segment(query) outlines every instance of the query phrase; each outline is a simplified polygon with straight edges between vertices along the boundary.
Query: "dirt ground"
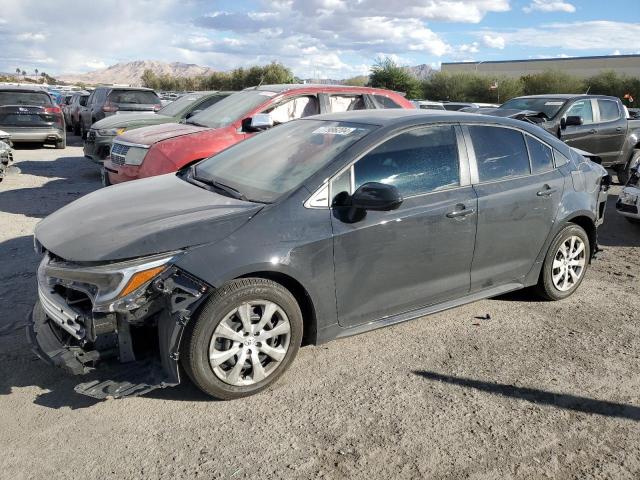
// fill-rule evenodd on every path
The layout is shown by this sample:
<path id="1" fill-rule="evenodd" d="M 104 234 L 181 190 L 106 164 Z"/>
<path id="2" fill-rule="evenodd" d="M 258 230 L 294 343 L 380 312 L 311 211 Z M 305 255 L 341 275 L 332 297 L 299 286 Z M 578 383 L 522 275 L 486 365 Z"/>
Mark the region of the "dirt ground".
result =
<path id="1" fill-rule="evenodd" d="M 36 267 L 38 260 L 32 249 L 32 230 L 38 221 L 51 212 L 100 186 L 98 170 L 84 158 L 76 136 L 65 150 L 25 148 L 16 151 L 16 168 L 0 185 L 0 479 L 221 478 L 276 478 L 381 479 L 395 478 L 508 479 L 639 479 L 640 473 L 640 229 L 615 213 L 614 203 L 619 187 L 613 188 L 600 238 L 604 250 L 575 296 L 560 302 L 540 302 L 527 291 L 491 299 L 385 329 L 315 347 L 303 347 L 295 363 L 274 388 L 251 398 L 230 402 L 212 402 L 189 383 L 135 399 L 97 401 L 73 393 L 76 381 L 36 359 L 27 346 L 23 325 L 36 296 Z"/>

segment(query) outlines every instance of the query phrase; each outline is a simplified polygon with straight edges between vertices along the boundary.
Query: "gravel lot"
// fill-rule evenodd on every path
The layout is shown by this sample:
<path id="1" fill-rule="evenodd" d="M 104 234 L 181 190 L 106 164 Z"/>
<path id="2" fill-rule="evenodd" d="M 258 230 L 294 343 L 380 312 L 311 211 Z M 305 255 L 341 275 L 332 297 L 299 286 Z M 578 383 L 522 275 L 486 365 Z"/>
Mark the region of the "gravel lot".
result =
<path id="1" fill-rule="evenodd" d="M 448 478 L 457 479 L 568 478 L 640 479 L 640 228 L 619 217 L 613 207 L 618 188 L 613 189 L 600 239 L 604 251 L 593 265 L 579 291 L 567 301 L 541 302 L 527 292 L 519 292 L 321 346 L 303 348 L 290 370 L 271 391 L 240 401 L 214 403 L 188 383 L 139 398 L 98 402 L 75 394 L 72 387 L 78 382 L 36 359 L 27 346 L 22 326 L 36 296 L 36 265 L 31 236 L 35 224 L 50 212 L 100 186 L 98 170 L 83 157 L 78 137 L 72 137 L 66 150 L 23 148 L 16 151 L 16 167 L 0 186 L 0 478 L 245 478 Z"/>

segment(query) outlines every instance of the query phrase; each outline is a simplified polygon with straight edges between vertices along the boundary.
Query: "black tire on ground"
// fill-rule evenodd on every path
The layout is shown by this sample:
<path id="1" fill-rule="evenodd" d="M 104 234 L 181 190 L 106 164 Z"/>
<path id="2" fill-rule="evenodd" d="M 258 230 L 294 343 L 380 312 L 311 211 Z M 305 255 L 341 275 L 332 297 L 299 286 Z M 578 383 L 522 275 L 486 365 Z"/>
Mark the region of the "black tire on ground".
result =
<path id="1" fill-rule="evenodd" d="M 81 120 L 80 125 L 80 134 L 82 139 L 85 140 L 86 140 L 87 136 L 87 132 L 85 131 L 83 122 Z"/>
<path id="2" fill-rule="evenodd" d="M 297 354 L 302 340 L 303 328 L 302 316 L 298 303 L 290 292 L 281 285 L 270 280 L 259 278 L 235 279 L 215 291 L 189 323 L 186 329 L 180 355 L 182 366 L 195 385 L 204 392 L 217 399 L 228 400 L 240 398 L 255 394 L 271 386 L 287 369 Z M 209 362 L 209 347 L 212 336 L 216 328 L 226 315 L 245 302 L 263 300 L 275 303 L 285 312 L 290 324 L 290 340 L 288 349 L 283 359 L 276 369 L 263 380 L 248 386 L 236 386 L 223 382 L 214 372 Z"/>
<path id="3" fill-rule="evenodd" d="M 55 144 L 55 148 L 58 149 L 65 149 L 66 147 L 66 135 L 65 135 L 62 140 L 56 142 Z"/>
<path id="4" fill-rule="evenodd" d="M 108 172 L 106 171 L 104 167 L 101 170 L 101 180 L 103 187 L 107 187 L 112 185 L 111 181 L 110 180 Z"/>
<path id="5" fill-rule="evenodd" d="M 625 217 L 626 220 L 631 223 L 640 225 L 640 219 L 633 218 L 627 217 Z"/>
<path id="6" fill-rule="evenodd" d="M 74 135 L 78 136 L 81 134 L 80 130 L 80 126 L 79 122 L 74 122 L 73 125 L 73 131 Z"/>
<path id="7" fill-rule="evenodd" d="M 634 149 L 631 156 L 629 160 L 626 164 L 617 166 L 615 170 L 617 175 L 619 184 L 622 185 L 626 185 L 631 175 L 631 167 L 637 167 L 640 160 L 640 149 Z"/>
<path id="8" fill-rule="evenodd" d="M 575 224 L 569 224 L 562 229 L 556 236 L 552 242 L 547 252 L 536 289 L 538 294 L 545 299 L 553 301 L 560 300 L 568 297 L 574 293 L 583 281 L 589 264 L 591 253 L 590 245 L 588 236 L 583 228 Z M 585 264 L 578 280 L 569 290 L 564 291 L 560 290 L 554 285 L 552 276 L 553 264 L 561 244 L 572 236 L 576 236 L 580 238 L 584 244 L 585 258 Z"/>

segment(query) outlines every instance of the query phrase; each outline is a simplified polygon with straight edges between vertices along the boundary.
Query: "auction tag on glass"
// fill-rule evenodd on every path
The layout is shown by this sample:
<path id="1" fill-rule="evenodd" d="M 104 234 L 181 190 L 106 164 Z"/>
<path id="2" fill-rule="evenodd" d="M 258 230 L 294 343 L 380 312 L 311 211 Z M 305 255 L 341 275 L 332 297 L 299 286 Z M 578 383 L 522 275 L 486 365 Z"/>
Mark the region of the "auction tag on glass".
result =
<path id="1" fill-rule="evenodd" d="M 357 130 L 357 128 L 351 127 L 321 127 L 311 132 L 314 134 L 322 134 L 341 135 L 346 136 Z"/>

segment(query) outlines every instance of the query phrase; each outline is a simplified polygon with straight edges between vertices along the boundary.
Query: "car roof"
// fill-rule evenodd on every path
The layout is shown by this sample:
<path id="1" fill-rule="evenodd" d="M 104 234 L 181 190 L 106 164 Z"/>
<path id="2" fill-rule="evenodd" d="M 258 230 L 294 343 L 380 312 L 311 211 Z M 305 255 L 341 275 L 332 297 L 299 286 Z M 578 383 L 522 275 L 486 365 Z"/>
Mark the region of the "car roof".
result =
<path id="1" fill-rule="evenodd" d="M 306 117 L 300 120 L 312 120 L 337 121 L 364 124 L 385 127 L 419 125 L 427 123 L 472 123 L 495 124 L 518 128 L 538 136 L 546 136 L 547 132 L 540 127 L 520 120 L 504 117 L 455 111 L 414 109 L 370 109 L 335 113 L 331 113 Z"/>
<path id="2" fill-rule="evenodd" d="M 530 95 L 515 97 L 519 99 L 526 98 L 552 98 L 566 100 L 579 97 L 592 98 L 617 98 L 610 96 L 603 95 L 581 94 L 540 94 L 538 95 Z"/>
<path id="3" fill-rule="evenodd" d="M 97 89 L 101 88 L 104 89 L 125 90 L 130 90 L 149 91 L 154 91 L 153 89 L 144 87 L 132 87 L 128 86 L 104 85 L 100 85 L 95 88 Z"/>
<path id="4" fill-rule="evenodd" d="M 0 91 L 12 91 L 31 92 L 44 93 L 48 93 L 44 88 L 36 86 L 32 87 L 26 86 L 4 85 L 0 85 Z"/>
<path id="5" fill-rule="evenodd" d="M 371 93 L 385 91 L 384 89 L 369 87 L 352 86 L 337 84 L 274 84 L 270 85 L 263 85 L 255 87 L 248 87 L 243 90 L 251 90 L 268 91 L 276 93 L 282 93 L 287 91 L 303 89 L 316 90 L 340 90 L 342 89 L 352 91 L 373 92 Z M 402 95 L 404 95 L 401 92 L 393 92 Z"/>

